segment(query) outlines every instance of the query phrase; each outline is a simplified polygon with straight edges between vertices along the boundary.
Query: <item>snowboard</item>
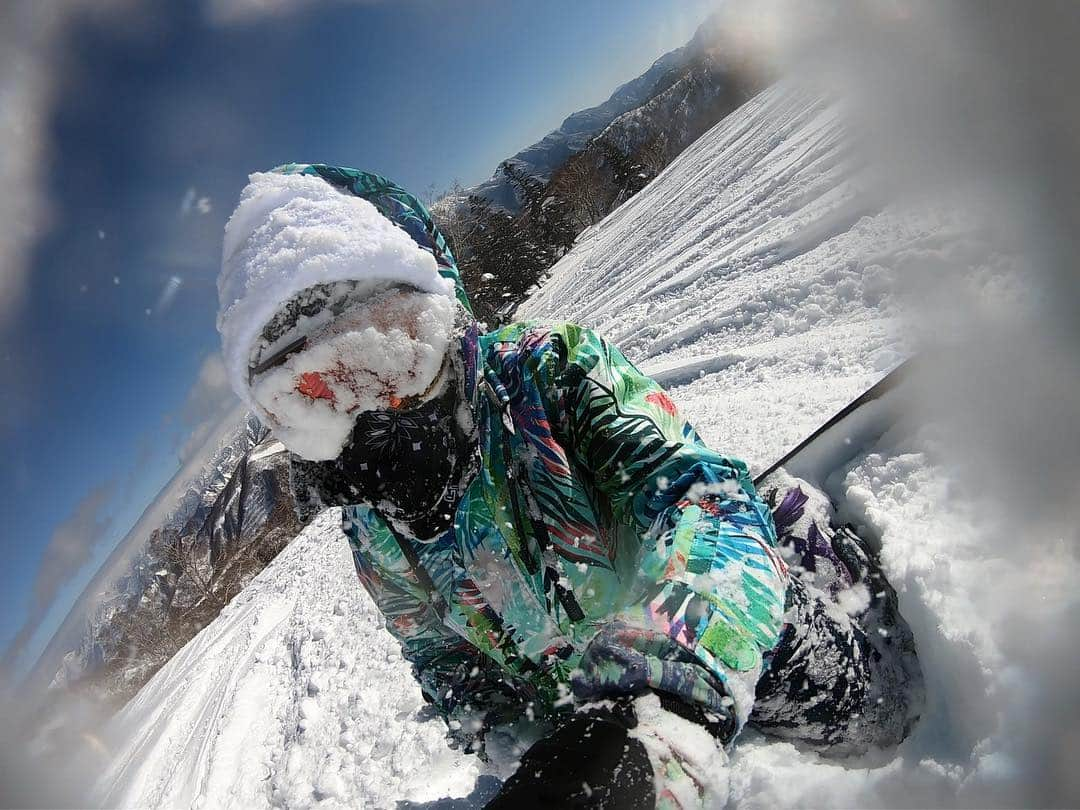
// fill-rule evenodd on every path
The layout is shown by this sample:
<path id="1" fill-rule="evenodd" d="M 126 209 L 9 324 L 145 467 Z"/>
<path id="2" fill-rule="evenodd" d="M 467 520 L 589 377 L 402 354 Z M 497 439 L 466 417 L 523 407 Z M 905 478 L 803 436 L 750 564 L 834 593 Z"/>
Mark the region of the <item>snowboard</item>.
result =
<path id="1" fill-rule="evenodd" d="M 791 475 L 821 487 L 827 477 L 878 440 L 903 417 L 910 399 L 918 364 L 914 358 L 909 358 L 896 367 L 870 388 L 838 412 L 799 444 L 772 463 L 754 478 L 754 483 L 758 488 L 781 467 Z"/>

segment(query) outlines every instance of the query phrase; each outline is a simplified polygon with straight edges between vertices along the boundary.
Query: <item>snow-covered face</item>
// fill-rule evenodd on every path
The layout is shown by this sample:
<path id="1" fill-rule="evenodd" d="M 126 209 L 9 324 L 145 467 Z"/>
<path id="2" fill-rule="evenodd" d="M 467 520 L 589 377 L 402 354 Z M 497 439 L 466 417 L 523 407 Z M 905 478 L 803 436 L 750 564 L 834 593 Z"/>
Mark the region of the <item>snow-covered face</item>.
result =
<path id="1" fill-rule="evenodd" d="M 447 352 L 454 332 L 456 308 L 453 298 L 396 287 L 367 297 L 309 334 L 281 341 L 285 344 L 272 347 L 252 370 L 251 394 L 270 420 L 272 430 L 288 449 L 307 460 L 324 461 L 338 457 L 350 436 L 357 414 L 365 411 L 411 408 L 440 393 L 445 384 Z"/>

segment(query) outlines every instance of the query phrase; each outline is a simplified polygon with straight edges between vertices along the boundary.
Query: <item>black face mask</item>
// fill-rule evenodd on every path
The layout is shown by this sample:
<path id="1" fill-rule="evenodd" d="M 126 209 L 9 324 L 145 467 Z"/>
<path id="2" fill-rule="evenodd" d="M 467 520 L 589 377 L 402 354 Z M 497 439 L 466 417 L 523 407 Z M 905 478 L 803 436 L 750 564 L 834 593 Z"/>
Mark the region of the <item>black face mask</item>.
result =
<path id="1" fill-rule="evenodd" d="M 451 381 L 444 393 L 416 408 L 405 411 L 380 410 L 362 413 L 358 416 L 348 443 L 336 460 L 325 462 L 308 462 L 293 458 L 294 469 L 300 467 L 306 484 L 315 488 L 325 505 L 369 504 L 400 529 L 418 539 L 431 539 L 445 532 L 452 524 L 461 490 L 475 468 L 476 442 L 460 425 L 456 415 L 460 399 L 456 385 Z"/>

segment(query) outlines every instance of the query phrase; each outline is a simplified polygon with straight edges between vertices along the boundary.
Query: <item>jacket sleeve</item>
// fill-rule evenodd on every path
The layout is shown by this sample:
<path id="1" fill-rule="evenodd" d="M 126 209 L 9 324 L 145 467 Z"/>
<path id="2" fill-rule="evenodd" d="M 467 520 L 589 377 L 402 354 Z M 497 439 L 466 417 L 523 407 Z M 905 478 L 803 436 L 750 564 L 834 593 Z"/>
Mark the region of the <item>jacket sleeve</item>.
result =
<path id="1" fill-rule="evenodd" d="M 521 700 L 506 681 L 500 668 L 465 639 L 449 630 L 439 617 L 439 609 L 400 553 L 379 543 L 374 532 L 367 527 L 363 512 L 355 507 L 343 507 L 342 528 L 348 540 L 359 579 L 385 620 L 387 629 L 401 642 L 404 656 L 410 661 L 424 697 L 447 722 L 451 739 L 467 750 L 480 751 L 485 730 L 522 711 Z"/>
<path id="2" fill-rule="evenodd" d="M 765 657 L 779 641 L 789 574 L 775 549 L 776 539 L 770 511 L 756 493 L 745 463 L 710 450 L 680 415 L 672 401 L 657 383 L 642 374 L 615 348 L 590 330 L 566 325 L 555 330 L 553 344 L 562 355 L 555 387 L 559 398 L 557 413 L 566 447 L 610 509 L 614 520 L 629 525 L 640 538 L 635 580 L 628 603 L 589 643 L 573 686 L 580 698 L 651 689 L 659 693 L 666 708 L 697 717 L 726 742 L 732 738 L 747 720 Z"/>

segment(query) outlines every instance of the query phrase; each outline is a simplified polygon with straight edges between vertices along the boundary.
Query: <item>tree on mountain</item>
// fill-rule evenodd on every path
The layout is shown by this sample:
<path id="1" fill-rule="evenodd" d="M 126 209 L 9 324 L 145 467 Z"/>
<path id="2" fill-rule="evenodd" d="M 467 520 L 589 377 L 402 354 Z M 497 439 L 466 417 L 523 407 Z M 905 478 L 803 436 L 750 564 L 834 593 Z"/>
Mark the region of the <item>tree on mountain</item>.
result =
<path id="1" fill-rule="evenodd" d="M 564 201 L 550 193 L 547 184 L 508 162 L 500 168 L 516 190 L 521 204 L 521 211 L 513 215 L 482 197 L 471 196 L 466 199 L 459 186 L 451 190 L 431 207 L 432 216 L 448 239 L 477 318 L 491 325 L 499 323 L 539 280 L 543 272 L 569 250 L 577 231 L 567 215 L 568 208 Z"/>
<path id="2" fill-rule="evenodd" d="M 505 161 L 500 168 L 514 189 L 521 204 L 521 211 L 517 218 L 523 236 L 535 246 L 538 259 L 545 263 L 545 269 L 556 261 L 569 250 L 578 231 L 569 215 L 570 208 L 566 200 L 551 185 L 531 175 L 520 166 Z"/>
<path id="3" fill-rule="evenodd" d="M 641 145 L 635 153 L 634 160 L 642 173 L 648 177 L 642 187 L 661 173 L 671 162 L 674 158 L 670 146 L 667 134 L 661 131 L 655 134 Z"/>
<path id="4" fill-rule="evenodd" d="M 451 187 L 429 206 L 431 215 L 448 241 L 455 257 L 460 263 L 463 254 L 468 252 L 472 237 L 477 227 L 477 223 L 469 214 L 466 192 L 459 181 L 455 180 Z"/>
<path id="5" fill-rule="evenodd" d="M 618 190 L 612 179 L 610 171 L 604 171 L 602 158 L 586 150 L 570 157 L 552 176 L 550 185 L 554 192 L 567 201 L 569 218 L 577 227 L 578 232 L 597 223 L 609 213 L 618 194 Z"/>
<path id="6" fill-rule="evenodd" d="M 618 119 L 554 170 L 547 182 L 529 173 L 525 164 L 511 160 L 500 165 L 500 171 L 515 193 L 520 210 L 514 214 L 481 199 L 468 199 L 459 185 L 432 205 L 432 214 L 448 237 L 479 317 L 494 326 L 543 278 L 545 272 L 570 249 L 579 233 L 598 222 L 656 178 L 684 147 L 746 99 L 755 85 L 739 81 L 727 64 L 706 53 L 687 64 L 667 72 L 656 81 L 645 104 Z"/>
<path id="7" fill-rule="evenodd" d="M 459 269 L 477 317 L 489 323 L 497 323 L 500 318 L 499 313 L 509 301 L 519 300 L 532 281 L 526 283 L 523 276 L 531 276 L 536 260 L 533 245 L 526 239 L 514 216 L 492 205 L 490 201 L 478 196 L 471 196 L 468 201 L 468 216 L 475 225 L 466 244 L 459 248 Z"/>

